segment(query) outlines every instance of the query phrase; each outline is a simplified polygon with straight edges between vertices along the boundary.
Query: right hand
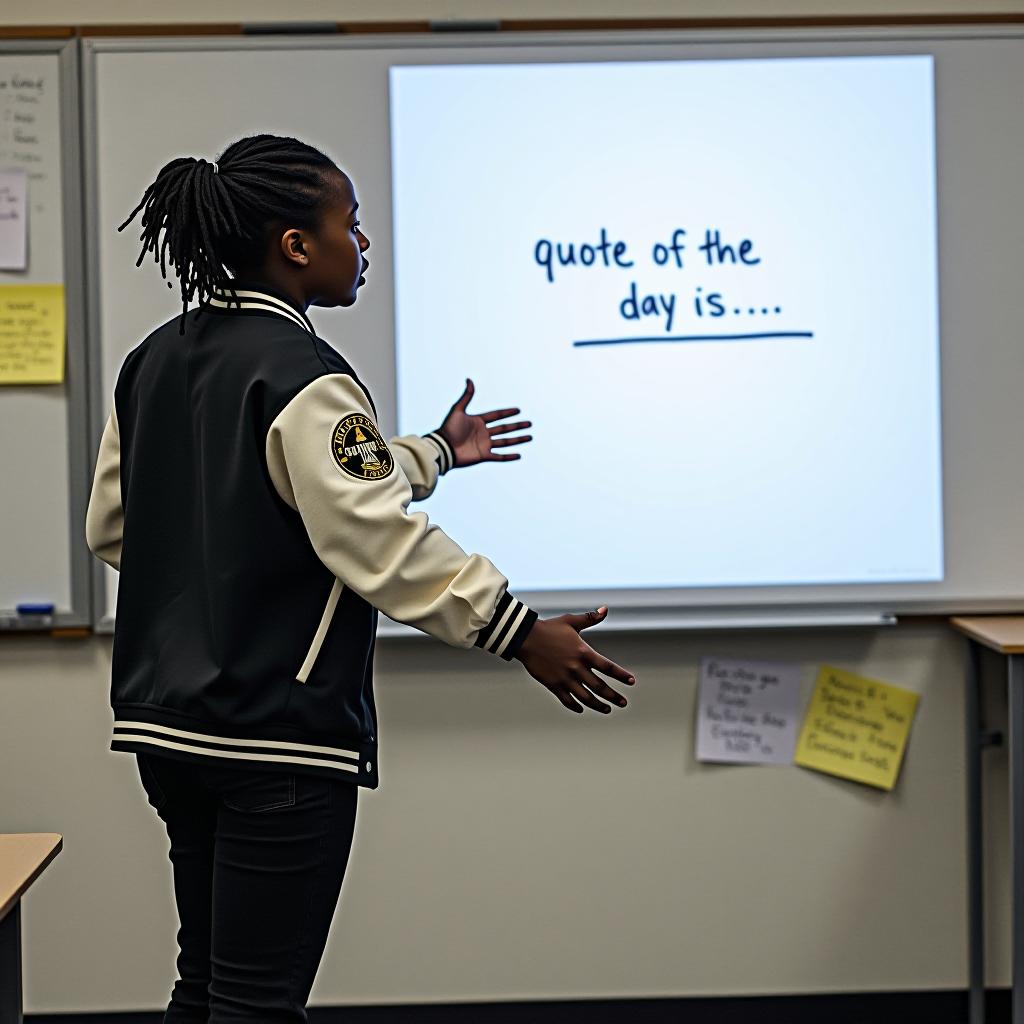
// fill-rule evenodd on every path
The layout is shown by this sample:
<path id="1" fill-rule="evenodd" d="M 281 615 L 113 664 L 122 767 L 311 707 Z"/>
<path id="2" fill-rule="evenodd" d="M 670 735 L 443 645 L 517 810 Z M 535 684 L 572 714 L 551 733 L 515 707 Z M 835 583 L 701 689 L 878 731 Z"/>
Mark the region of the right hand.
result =
<path id="1" fill-rule="evenodd" d="M 545 620 L 537 619 L 516 656 L 530 674 L 552 692 L 566 708 L 578 713 L 584 712 L 579 702 L 601 713 L 609 713 L 612 708 L 598 697 L 621 707 L 626 706 L 627 700 L 596 675 L 594 669 L 627 685 L 635 685 L 635 677 L 626 670 L 598 653 L 580 637 L 581 631 L 602 622 L 608 614 L 607 606 L 582 614 L 568 614 Z"/>

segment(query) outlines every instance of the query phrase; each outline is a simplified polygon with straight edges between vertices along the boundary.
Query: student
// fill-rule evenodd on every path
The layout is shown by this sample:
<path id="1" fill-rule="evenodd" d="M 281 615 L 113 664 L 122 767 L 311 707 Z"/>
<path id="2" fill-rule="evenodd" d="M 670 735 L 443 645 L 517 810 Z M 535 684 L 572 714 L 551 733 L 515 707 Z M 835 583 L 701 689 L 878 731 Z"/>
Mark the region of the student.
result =
<path id="1" fill-rule="evenodd" d="M 351 306 L 368 265 L 352 182 L 325 154 L 294 139 L 259 134 L 229 145 L 217 163 L 181 157 L 164 166 L 122 228 L 142 210 L 141 263 L 148 252 L 178 277 L 184 312 L 150 334 L 123 362 L 99 453 L 86 524 L 90 549 L 120 573 L 112 663 L 113 749 L 134 752 L 148 798 L 167 827 L 180 925 L 178 975 L 164 1021 L 300 1021 L 322 955 L 351 846 L 358 788 L 378 786 L 377 735 L 371 668 L 378 609 L 459 648 L 475 647 L 521 664 L 570 710 L 607 712 L 627 702 L 594 672 L 631 685 L 635 678 L 585 644 L 579 632 L 605 618 L 607 609 L 543 620 L 506 590 L 507 581 L 485 557 L 466 553 L 421 513 L 407 514 L 407 505 L 432 493 L 440 475 L 455 467 L 519 458 L 500 449 L 526 442 L 528 422 L 505 423 L 518 409 L 470 415 L 471 382 L 439 428 L 424 437 L 382 438 L 371 398 L 346 359 L 314 333 L 307 306 Z M 443 237 L 438 237 L 438 288 L 443 288 Z"/>

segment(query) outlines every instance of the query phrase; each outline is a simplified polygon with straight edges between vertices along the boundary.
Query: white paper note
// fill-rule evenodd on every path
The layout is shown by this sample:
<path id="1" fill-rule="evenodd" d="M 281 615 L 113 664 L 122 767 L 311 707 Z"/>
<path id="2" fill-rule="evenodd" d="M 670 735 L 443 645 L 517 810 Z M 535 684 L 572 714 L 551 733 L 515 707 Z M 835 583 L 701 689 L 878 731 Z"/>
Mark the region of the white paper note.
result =
<path id="1" fill-rule="evenodd" d="M 699 761 L 742 763 L 792 763 L 799 724 L 800 685 L 803 668 L 798 664 L 753 662 L 707 657 L 701 663 L 696 756 Z"/>
<path id="2" fill-rule="evenodd" d="M 19 169 L 0 171 L 0 270 L 25 270 L 27 263 L 27 181 L 25 171 Z"/>

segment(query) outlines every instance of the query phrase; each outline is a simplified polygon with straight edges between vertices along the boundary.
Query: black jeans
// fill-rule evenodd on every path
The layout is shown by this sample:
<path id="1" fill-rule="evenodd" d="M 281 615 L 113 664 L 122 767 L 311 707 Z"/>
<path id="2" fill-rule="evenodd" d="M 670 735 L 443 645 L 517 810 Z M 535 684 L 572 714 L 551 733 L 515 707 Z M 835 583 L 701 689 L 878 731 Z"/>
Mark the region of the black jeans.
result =
<path id="1" fill-rule="evenodd" d="M 322 956 L 350 852 L 356 813 L 358 787 L 345 781 L 214 762 L 203 764 L 178 761 L 156 755 L 136 754 L 141 778 L 149 800 L 167 826 L 177 908 L 179 917 L 177 976 L 164 1024 L 219 1024 L 231 1021 L 306 1022 L 305 1005 Z"/>

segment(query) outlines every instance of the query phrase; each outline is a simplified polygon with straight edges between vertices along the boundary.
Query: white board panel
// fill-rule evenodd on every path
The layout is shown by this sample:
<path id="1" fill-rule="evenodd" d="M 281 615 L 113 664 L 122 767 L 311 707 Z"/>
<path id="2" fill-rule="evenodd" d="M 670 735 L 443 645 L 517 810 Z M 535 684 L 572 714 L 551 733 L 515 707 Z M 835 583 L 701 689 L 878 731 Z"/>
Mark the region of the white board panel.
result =
<path id="1" fill-rule="evenodd" d="M 69 334 L 73 339 L 67 358 L 63 385 L 0 387 L 0 475 L 4 481 L 4 517 L 0 548 L 0 625 L 12 625 L 11 612 L 20 602 L 54 604 L 59 623 L 88 622 L 84 539 L 76 540 L 75 532 L 86 474 L 85 365 L 80 296 L 84 288 L 80 279 L 68 289 Z M 23 169 L 27 180 L 27 268 L 0 271 L 0 285 L 65 283 L 68 233 L 79 239 L 79 225 L 65 223 L 66 209 L 80 215 L 76 182 L 65 181 L 66 167 L 77 160 L 78 119 L 68 122 L 68 108 L 77 109 L 77 83 L 72 44 L 51 43 L 8 43 L 0 49 L 0 169 Z M 70 254 L 78 267 L 78 253 Z"/>

